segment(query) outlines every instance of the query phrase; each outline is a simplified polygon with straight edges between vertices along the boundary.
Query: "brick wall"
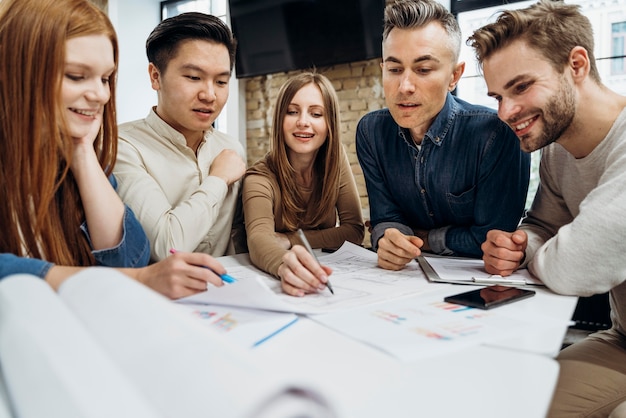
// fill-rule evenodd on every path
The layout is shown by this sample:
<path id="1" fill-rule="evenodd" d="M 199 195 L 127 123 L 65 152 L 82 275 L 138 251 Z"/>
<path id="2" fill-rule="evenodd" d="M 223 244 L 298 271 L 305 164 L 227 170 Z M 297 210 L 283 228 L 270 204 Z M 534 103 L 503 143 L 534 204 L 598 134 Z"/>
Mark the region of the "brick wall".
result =
<path id="1" fill-rule="evenodd" d="M 369 208 L 364 179 L 356 156 L 355 139 L 356 125 L 360 118 L 369 111 L 380 109 L 385 106 L 381 81 L 380 59 L 371 60 L 318 68 L 317 71 L 328 77 L 337 92 L 340 101 L 341 133 L 342 142 L 347 152 L 356 180 L 365 219 L 369 218 Z M 252 164 L 264 156 L 269 149 L 269 133 L 272 120 L 272 114 L 279 89 L 290 76 L 300 72 L 293 71 L 249 78 L 246 82 L 246 118 L 247 122 L 246 131 L 248 165 Z M 369 234 L 366 234 L 365 245 L 369 245 Z"/>

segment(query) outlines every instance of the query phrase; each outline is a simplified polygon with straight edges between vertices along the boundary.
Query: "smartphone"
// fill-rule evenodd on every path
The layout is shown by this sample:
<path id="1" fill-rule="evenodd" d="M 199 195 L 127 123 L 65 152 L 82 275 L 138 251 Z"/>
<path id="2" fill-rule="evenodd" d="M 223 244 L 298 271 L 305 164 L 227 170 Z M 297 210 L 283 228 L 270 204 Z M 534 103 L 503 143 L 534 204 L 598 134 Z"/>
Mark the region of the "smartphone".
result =
<path id="1" fill-rule="evenodd" d="M 483 288 L 445 297 L 444 300 L 446 302 L 469 306 L 481 309 L 489 309 L 533 296 L 537 293 L 532 290 L 522 289 L 514 287 L 498 285 L 492 285 Z"/>

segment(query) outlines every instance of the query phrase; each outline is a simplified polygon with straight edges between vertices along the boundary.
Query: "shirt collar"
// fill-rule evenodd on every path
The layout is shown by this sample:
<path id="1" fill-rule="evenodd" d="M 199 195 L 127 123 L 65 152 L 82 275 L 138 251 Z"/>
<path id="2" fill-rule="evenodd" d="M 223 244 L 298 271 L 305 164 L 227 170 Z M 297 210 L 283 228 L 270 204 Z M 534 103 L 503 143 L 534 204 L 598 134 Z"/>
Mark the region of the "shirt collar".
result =
<path id="1" fill-rule="evenodd" d="M 170 142 L 178 147 L 187 147 L 186 139 L 183 134 L 175 129 L 161 118 L 156 112 L 156 106 L 153 106 L 146 118 L 147 124 L 162 138 Z M 200 146 L 205 143 L 212 130 L 212 129 L 205 131 Z"/>
<path id="2" fill-rule="evenodd" d="M 451 93 L 447 93 L 446 100 L 442 109 L 437 115 L 435 119 L 426 133 L 424 139 L 429 139 L 435 146 L 441 146 L 454 121 L 459 109 L 458 105 Z M 409 130 L 405 128 L 399 127 L 399 133 L 408 143 L 413 143 Z M 422 142 L 423 145 L 424 140 Z"/>

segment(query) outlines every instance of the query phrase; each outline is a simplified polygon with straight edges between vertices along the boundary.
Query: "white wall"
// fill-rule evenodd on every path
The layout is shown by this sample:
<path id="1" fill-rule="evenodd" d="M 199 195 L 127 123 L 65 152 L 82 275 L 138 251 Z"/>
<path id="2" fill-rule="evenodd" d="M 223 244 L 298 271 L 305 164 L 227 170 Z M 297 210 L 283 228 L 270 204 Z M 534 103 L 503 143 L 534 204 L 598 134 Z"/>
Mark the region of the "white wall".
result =
<path id="1" fill-rule="evenodd" d="M 108 14 L 118 34 L 120 51 L 120 66 L 118 74 L 117 106 L 119 123 L 144 118 L 157 100 L 156 94 L 151 88 L 149 81 L 147 69 L 148 62 L 145 53 L 145 41 L 150 32 L 160 22 L 160 0 L 108 0 Z M 219 129 L 239 139 L 242 144 L 246 149 L 245 92 L 245 82 L 233 78 L 230 88 L 230 95 L 226 107 L 217 123 Z M 450 0 L 437 0 L 442 4 L 450 10 Z"/>
<path id="2" fill-rule="evenodd" d="M 160 0 L 108 0 L 108 14 L 116 30 L 119 39 L 120 59 L 118 78 L 117 100 L 118 122 L 121 123 L 143 118 L 147 115 L 151 107 L 157 104 L 157 96 L 150 86 L 147 68 L 148 64 L 145 51 L 145 41 L 152 30 L 160 21 Z M 225 109 L 218 119 L 217 124 L 218 129 L 240 140 L 245 149 L 246 142 L 245 133 L 245 85 L 234 77 L 231 81 L 229 99 Z"/>
<path id="3" fill-rule="evenodd" d="M 108 7 L 109 16 L 116 30 L 119 39 L 120 57 L 117 96 L 118 122 L 121 123 L 145 117 L 152 106 L 156 104 L 156 94 L 150 86 L 147 68 L 148 64 L 145 52 L 145 41 L 152 30 L 160 20 L 160 0 L 109 0 Z"/>

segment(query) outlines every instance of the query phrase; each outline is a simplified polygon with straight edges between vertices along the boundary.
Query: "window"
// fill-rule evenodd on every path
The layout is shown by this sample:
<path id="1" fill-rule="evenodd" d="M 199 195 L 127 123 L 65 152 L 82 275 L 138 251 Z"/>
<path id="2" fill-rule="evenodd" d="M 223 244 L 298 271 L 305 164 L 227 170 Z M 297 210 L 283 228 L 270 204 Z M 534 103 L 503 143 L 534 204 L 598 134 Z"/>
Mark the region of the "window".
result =
<path id="1" fill-rule="evenodd" d="M 227 13 L 228 5 L 227 0 L 169 0 L 161 2 L 161 18 L 163 19 L 187 12 L 201 12 L 214 15 L 224 21 L 230 26 L 230 21 Z M 238 89 L 238 84 L 233 73 L 229 89 L 229 99 L 226 105 L 215 122 L 215 128 L 238 138 L 238 126 L 235 124 L 237 117 L 229 127 L 228 118 L 229 111 L 234 114 L 239 107 L 238 102 L 239 98 Z"/>
<path id="2" fill-rule="evenodd" d="M 626 74 L 626 67 L 625 58 L 626 50 L 625 46 L 626 36 L 626 22 L 612 23 L 611 56 L 611 75 L 615 75 Z"/>
<path id="3" fill-rule="evenodd" d="M 162 19 L 174 16 L 181 13 L 196 11 L 211 14 L 221 18 L 222 20 L 226 21 L 226 14 L 227 0 L 170 0 L 161 2 Z"/>
<path id="4" fill-rule="evenodd" d="M 590 19 L 593 27 L 595 39 L 595 52 L 596 60 L 602 81 L 608 87 L 620 94 L 626 94 L 626 0 L 615 0 L 609 5 L 599 6 L 597 0 L 568 0 L 567 3 L 579 4 L 583 13 Z M 511 2 L 507 4 L 493 5 L 504 1 L 482 0 L 472 0 L 468 1 L 452 0 L 451 10 L 457 13 L 457 17 L 462 33 L 462 39 L 466 40 L 476 29 L 495 20 L 498 11 L 524 8 L 536 3 L 537 0 Z M 464 75 L 457 88 L 457 95 L 470 102 L 496 108 L 497 104 L 495 100 L 487 96 L 487 89 L 472 48 L 462 43 L 460 60 L 466 63 Z M 540 150 L 532 154 L 530 186 L 527 198 L 526 207 L 530 207 L 539 181 L 538 170 L 540 155 Z"/>

